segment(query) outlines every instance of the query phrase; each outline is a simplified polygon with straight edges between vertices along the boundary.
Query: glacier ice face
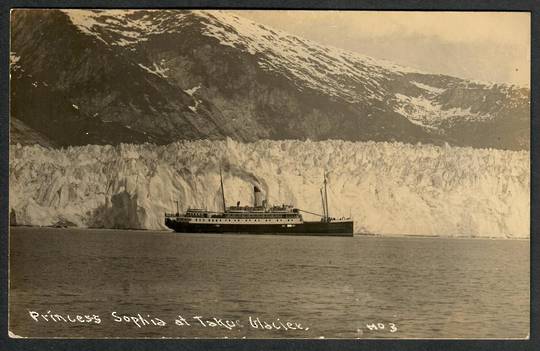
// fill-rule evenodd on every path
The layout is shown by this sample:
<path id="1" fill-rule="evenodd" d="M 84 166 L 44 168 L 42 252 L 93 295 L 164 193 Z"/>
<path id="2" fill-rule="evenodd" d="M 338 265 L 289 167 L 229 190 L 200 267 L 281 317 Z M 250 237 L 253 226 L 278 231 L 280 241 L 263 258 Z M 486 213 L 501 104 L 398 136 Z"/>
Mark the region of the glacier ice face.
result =
<path id="1" fill-rule="evenodd" d="M 252 185 L 258 185 L 271 203 L 286 203 L 313 212 L 321 213 L 320 188 L 324 170 L 328 171 L 330 215 L 335 217 L 352 215 L 355 221 L 355 231 L 365 233 L 492 237 L 529 237 L 529 195 L 530 169 L 528 152 L 446 147 L 392 143 L 329 141 L 260 141 L 252 143 L 241 143 L 228 139 L 224 141 L 199 140 L 178 142 L 163 146 L 149 144 L 109 146 L 90 145 L 57 150 L 37 146 L 12 146 L 10 153 L 10 204 L 18 224 L 37 225 L 52 225 L 60 221 L 69 221 L 84 227 L 164 229 L 163 212 L 176 212 L 175 200 L 179 201 L 180 211 L 193 207 L 217 210 L 222 209 L 218 167 L 223 166 L 227 205 L 253 203 Z M 316 220 L 315 216 L 306 215 L 305 219 Z"/>

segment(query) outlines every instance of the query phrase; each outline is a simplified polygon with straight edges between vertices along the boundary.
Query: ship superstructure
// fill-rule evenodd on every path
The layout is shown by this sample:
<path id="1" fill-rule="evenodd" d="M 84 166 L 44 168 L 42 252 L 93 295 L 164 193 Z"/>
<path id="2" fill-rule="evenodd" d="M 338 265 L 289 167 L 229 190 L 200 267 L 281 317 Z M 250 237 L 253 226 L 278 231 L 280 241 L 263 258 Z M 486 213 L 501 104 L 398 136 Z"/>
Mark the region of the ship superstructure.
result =
<path id="1" fill-rule="evenodd" d="M 235 206 L 226 206 L 223 178 L 220 171 L 220 181 L 222 197 L 223 211 L 209 211 L 205 209 L 189 208 L 183 215 L 178 212 L 174 214 L 165 214 L 165 225 L 179 233 L 227 233 L 260 234 L 304 235 L 331 236 L 353 236 L 353 221 L 349 218 L 333 218 L 329 216 L 327 192 L 326 187 L 326 175 L 324 179 L 324 191 L 321 187 L 321 197 L 323 206 L 323 215 L 299 209 L 286 204 L 269 206 L 258 186 L 254 185 L 254 202 L 252 206 L 241 206 L 239 201 Z M 322 217 L 320 221 L 304 221 L 301 211 Z"/>

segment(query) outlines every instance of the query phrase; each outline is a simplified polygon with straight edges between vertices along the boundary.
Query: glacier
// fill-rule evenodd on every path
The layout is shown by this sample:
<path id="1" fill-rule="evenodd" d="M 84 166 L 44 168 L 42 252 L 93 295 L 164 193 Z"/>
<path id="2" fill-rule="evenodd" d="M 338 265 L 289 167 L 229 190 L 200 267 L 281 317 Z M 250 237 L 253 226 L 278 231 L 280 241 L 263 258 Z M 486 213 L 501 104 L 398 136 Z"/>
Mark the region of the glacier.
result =
<path id="1" fill-rule="evenodd" d="M 326 170 L 329 182 L 329 208 L 332 217 L 353 216 L 355 223 L 355 232 L 369 234 L 525 238 L 530 237 L 530 155 L 528 151 L 515 151 L 407 144 L 396 142 L 297 141 L 291 140 L 278 141 L 262 140 L 248 144 L 228 139 L 181 141 L 166 145 L 143 144 L 89 145 L 56 149 L 33 145 L 27 146 L 11 145 L 9 171 L 9 204 L 18 225 L 48 226 L 60 222 L 70 222 L 82 227 L 148 229 L 157 230 L 164 229 L 163 216 L 165 212 L 176 212 L 176 200 L 181 212 L 190 207 L 222 210 L 219 182 L 219 168 L 223 169 L 227 205 L 253 203 L 253 184 L 260 187 L 271 204 L 292 204 L 301 209 L 321 213 L 320 187 Z M 316 216 L 305 214 L 304 219 L 317 220 Z"/>

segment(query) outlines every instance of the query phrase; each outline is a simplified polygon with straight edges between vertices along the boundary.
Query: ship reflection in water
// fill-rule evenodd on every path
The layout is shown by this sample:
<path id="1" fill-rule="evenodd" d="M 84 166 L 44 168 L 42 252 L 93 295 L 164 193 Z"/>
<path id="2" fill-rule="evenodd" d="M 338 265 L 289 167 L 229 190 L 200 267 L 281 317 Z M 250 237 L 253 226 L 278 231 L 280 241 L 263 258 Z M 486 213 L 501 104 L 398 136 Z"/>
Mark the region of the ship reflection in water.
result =
<path id="1" fill-rule="evenodd" d="M 329 214 L 327 192 L 327 184 L 326 175 L 324 179 L 324 188 L 321 188 L 321 194 L 323 214 L 322 215 L 296 208 L 290 205 L 269 206 L 258 187 L 254 185 L 254 206 L 240 206 L 239 202 L 234 206 L 226 207 L 222 175 L 220 170 L 221 191 L 223 207 L 223 211 L 219 212 L 189 208 L 184 215 L 177 210 L 176 214 L 165 214 L 165 225 L 179 233 L 225 233 L 295 235 L 324 236 L 353 236 L 353 220 L 349 218 L 332 218 Z M 321 217 L 321 221 L 304 221 L 301 212 L 317 215 Z"/>

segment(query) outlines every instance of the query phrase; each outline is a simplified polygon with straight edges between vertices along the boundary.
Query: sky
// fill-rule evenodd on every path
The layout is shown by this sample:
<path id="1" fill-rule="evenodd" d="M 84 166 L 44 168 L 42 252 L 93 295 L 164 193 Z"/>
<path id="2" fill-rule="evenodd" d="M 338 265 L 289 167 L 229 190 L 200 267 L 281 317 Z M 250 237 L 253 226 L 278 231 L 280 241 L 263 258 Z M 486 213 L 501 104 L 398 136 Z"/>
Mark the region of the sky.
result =
<path id="1" fill-rule="evenodd" d="M 421 70 L 426 72 L 446 74 L 463 78 L 498 83 L 510 83 L 529 86 L 530 80 L 530 15 L 526 12 L 464 12 L 372 11 L 299 11 L 237 10 L 236 13 L 252 20 L 320 43 L 337 47 Z"/>

